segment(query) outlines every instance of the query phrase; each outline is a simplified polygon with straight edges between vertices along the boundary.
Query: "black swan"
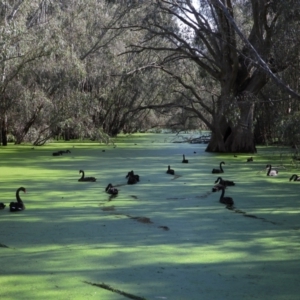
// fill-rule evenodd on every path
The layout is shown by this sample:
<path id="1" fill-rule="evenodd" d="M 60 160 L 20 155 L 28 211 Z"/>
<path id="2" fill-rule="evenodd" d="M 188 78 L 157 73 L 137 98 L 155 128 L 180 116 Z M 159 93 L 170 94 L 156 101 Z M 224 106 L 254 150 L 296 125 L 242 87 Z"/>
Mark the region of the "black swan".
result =
<path id="1" fill-rule="evenodd" d="M 127 174 L 126 178 L 128 178 L 127 184 L 136 184 L 139 180 L 139 175 L 134 174 L 134 173 L 135 172 L 131 171 Z"/>
<path id="2" fill-rule="evenodd" d="M 0 202 L 0 209 L 4 209 L 6 206 L 4 203 Z"/>
<path id="3" fill-rule="evenodd" d="M 253 157 L 249 157 L 251 158 L 247 158 L 247 162 L 253 162 Z"/>
<path id="4" fill-rule="evenodd" d="M 188 161 L 189 160 L 185 159 L 185 155 L 183 155 L 183 158 L 182 163 L 188 163 Z"/>
<path id="5" fill-rule="evenodd" d="M 231 206 L 235 203 L 234 202 L 232 198 L 230 197 L 224 197 L 225 192 L 225 188 L 221 188 L 222 192 L 219 200 L 220 202 L 221 203 Z"/>
<path id="6" fill-rule="evenodd" d="M 214 169 L 213 168 L 212 173 L 224 173 L 224 171 L 222 167 L 223 166 L 221 165 L 226 163 L 222 161 L 220 164 L 220 168 L 218 169 Z"/>
<path id="7" fill-rule="evenodd" d="M 118 193 L 118 189 L 114 187 L 113 187 L 111 183 L 109 183 L 105 190 L 108 194 L 115 195 L 119 194 Z"/>
<path id="8" fill-rule="evenodd" d="M 125 178 L 127 178 L 131 177 L 135 178 L 136 181 L 140 181 L 140 176 L 136 174 L 135 175 L 133 170 L 132 170 L 129 172 L 128 173 Z"/>
<path id="9" fill-rule="evenodd" d="M 175 173 L 175 171 L 169 167 L 171 166 L 169 164 L 168 169 L 166 172 L 168 174 L 174 175 Z"/>
<path id="10" fill-rule="evenodd" d="M 94 177 L 85 177 L 85 174 L 83 170 L 79 170 L 79 173 L 82 173 L 82 177 L 79 179 L 77 180 L 80 182 L 95 182 L 96 180 L 96 178 Z"/>
<path id="11" fill-rule="evenodd" d="M 278 170 L 272 169 L 272 166 L 270 165 L 266 165 L 266 168 L 269 168 L 267 174 L 267 176 L 277 176 L 278 174 Z"/>
<path id="12" fill-rule="evenodd" d="M 21 187 L 17 189 L 16 194 L 16 198 L 17 202 L 11 202 L 10 205 L 10 211 L 13 212 L 21 211 L 25 209 L 25 206 L 19 195 L 19 192 L 22 191 L 25 193 L 26 193 L 26 189 L 23 187 Z"/>
<path id="13" fill-rule="evenodd" d="M 134 171 L 131 171 L 133 176 L 134 176 L 139 183 L 140 180 L 140 176 L 136 174 L 134 174 Z"/>
<path id="14" fill-rule="evenodd" d="M 300 176 L 296 175 L 298 174 L 294 174 L 290 177 L 289 181 L 300 181 Z"/>
<path id="15" fill-rule="evenodd" d="M 62 155 L 61 151 L 57 151 L 59 152 L 53 152 L 52 155 L 54 156 L 58 156 Z"/>
<path id="16" fill-rule="evenodd" d="M 218 182 L 222 185 L 227 186 L 235 186 L 235 183 L 232 181 L 227 180 L 223 180 L 222 177 L 218 177 L 216 181 L 215 182 L 216 185 Z"/>

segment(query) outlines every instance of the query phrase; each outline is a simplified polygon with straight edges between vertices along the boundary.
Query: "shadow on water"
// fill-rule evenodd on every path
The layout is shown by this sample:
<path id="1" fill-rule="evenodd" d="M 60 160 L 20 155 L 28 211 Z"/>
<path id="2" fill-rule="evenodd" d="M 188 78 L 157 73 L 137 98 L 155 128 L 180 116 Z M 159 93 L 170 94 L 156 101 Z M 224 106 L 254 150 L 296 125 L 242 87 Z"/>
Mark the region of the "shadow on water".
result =
<path id="1" fill-rule="evenodd" d="M 234 212 L 235 213 L 240 214 L 245 217 L 261 220 L 265 222 L 268 222 L 275 225 L 279 225 L 281 224 L 273 221 L 270 221 L 262 217 L 258 217 L 254 215 L 250 214 L 247 214 L 247 212 L 241 210 L 234 207 L 235 206 L 230 206 L 228 205 L 225 207 L 229 210 Z"/>

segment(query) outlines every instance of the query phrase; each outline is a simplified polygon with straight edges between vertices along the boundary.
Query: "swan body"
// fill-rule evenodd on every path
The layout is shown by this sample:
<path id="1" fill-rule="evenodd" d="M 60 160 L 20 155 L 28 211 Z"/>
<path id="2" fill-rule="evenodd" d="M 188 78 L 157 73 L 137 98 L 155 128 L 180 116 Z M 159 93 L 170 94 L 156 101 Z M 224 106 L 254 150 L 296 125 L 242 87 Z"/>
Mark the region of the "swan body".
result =
<path id="1" fill-rule="evenodd" d="M 272 166 L 270 165 L 266 165 L 266 168 L 268 168 L 267 176 L 277 176 L 278 174 L 278 170 L 272 169 Z"/>
<path id="2" fill-rule="evenodd" d="M 185 155 L 183 155 L 183 158 L 182 163 L 188 163 L 188 161 L 189 160 L 185 159 Z"/>
<path id="3" fill-rule="evenodd" d="M 126 175 L 127 180 L 128 178 L 127 184 L 136 184 L 138 182 L 140 177 L 139 176 L 139 175 L 133 173 L 135 172 L 131 171 Z"/>
<path id="4" fill-rule="evenodd" d="M 222 164 L 226 164 L 225 163 L 223 160 L 220 164 L 220 168 L 218 169 L 214 169 L 213 168 L 212 173 L 224 173 L 224 171 L 222 167 Z"/>
<path id="5" fill-rule="evenodd" d="M 135 175 L 133 170 L 132 170 L 129 172 L 128 173 L 125 178 L 126 178 L 130 179 L 129 178 L 133 181 L 135 180 L 137 182 L 141 181 L 140 180 L 140 176 L 136 174 Z"/>
<path id="6" fill-rule="evenodd" d="M 135 175 L 133 171 L 131 171 L 133 175 L 139 183 L 140 180 L 140 176 L 136 174 Z"/>
<path id="7" fill-rule="evenodd" d="M 222 192 L 219 200 L 220 202 L 221 203 L 231 206 L 234 204 L 233 198 L 229 197 L 224 197 L 225 192 L 225 188 L 221 188 Z"/>
<path id="8" fill-rule="evenodd" d="M 115 195 L 119 194 L 118 193 L 118 189 L 114 187 L 113 187 L 111 183 L 109 183 L 105 190 L 108 194 Z"/>
<path id="9" fill-rule="evenodd" d="M 169 164 L 168 169 L 166 172 L 168 174 L 174 175 L 175 173 L 175 171 L 169 167 L 171 166 Z"/>
<path id="10" fill-rule="evenodd" d="M 0 209 L 4 209 L 6 206 L 4 203 L 0 202 Z"/>
<path id="11" fill-rule="evenodd" d="M 129 176 L 127 181 L 128 182 L 126 183 L 131 185 L 132 184 L 136 184 L 138 182 L 136 178 L 132 176 Z"/>
<path id="12" fill-rule="evenodd" d="M 298 174 L 294 174 L 290 177 L 289 181 L 300 181 L 300 176 L 296 175 Z"/>
<path id="13" fill-rule="evenodd" d="M 59 150 L 61 151 L 53 152 L 52 155 L 55 156 L 59 156 L 64 154 L 71 153 L 71 151 L 69 150 Z"/>
<path id="14" fill-rule="evenodd" d="M 59 152 L 53 152 L 52 155 L 54 156 L 58 156 L 62 155 L 61 151 L 57 151 Z"/>
<path id="15" fill-rule="evenodd" d="M 82 174 L 81 178 L 78 179 L 79 182 L 95 182 L 96 180 L 96 178 L 94 177 L 85 177 L 85 174 L 83 170 L 79 170 L 79 173 L 83 173 Z"/>
<path id="16" fill-rule="evenodd" d="M 225 180 L 222 179 L 222 177 L 218 177 L 216 181 L 215 182 L 216 185 L 218 182 L 222 185 L 227 186 L 234 186 L 235 184 L 233 181 Z"/>
<path id="17" fill-rule="evenodd" d="M 16 194 L 16 198 L 17 202 L 10 202 L 10 212 L 14 212 L 21 211 L 25 209 L 25 206 L 19 195 L 20 191 L 24 191 L 22 192 L 26 193 L 26 189 L 23 187 L 21 187 L 17 189 Z"/>

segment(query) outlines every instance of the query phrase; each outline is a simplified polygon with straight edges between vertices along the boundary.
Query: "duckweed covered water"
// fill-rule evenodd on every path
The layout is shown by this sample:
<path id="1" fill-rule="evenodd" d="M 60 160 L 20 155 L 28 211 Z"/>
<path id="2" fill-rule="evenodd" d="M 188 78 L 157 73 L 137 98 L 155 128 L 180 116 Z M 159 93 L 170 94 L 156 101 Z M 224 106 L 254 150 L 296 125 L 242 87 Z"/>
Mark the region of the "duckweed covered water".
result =
<path id="1" fill-rule="evenodd" d="M 203 299 L 299 299 L 298 275 L 299 271 L 299 182 L 288 182 L 291 174 L 300 172 L 292 162 L 290 149 L 260 148 L 258 154 L 218 155 L 204 152 L 206 145 L 200 144 L 176 143 L 189 135 L 179 137 L 172 134 L 137 134 L 119 136 L 112 145 L 93 143 L 55 143 L 40 147 L 9 145 L 0 149 L 1 161 L 1 202 L 15 201 L 15 190 L 21 186 L 26 187 L 27 193 L 21 195 L 27 209 L 20 213 L 10 213 L 7 207 L 0 211 L 0 244 L 1 260 L 0 269 L 1 299 L 101 299 L 107 300 L 124 299 L 129 295 L 142 299 L 198 300 Z M 220 192 L 212 193 L 211 189 L 218 175 L 210 172 L 224 161 L 222 178 L 235 181 L 237 186 L 227 188 L 225 194 L 234 199 L 236 211 L 227 209 L 219 201 Z M 125 175 L 131 170 L 140 175 L 141 181 L 134 185 L 127 185 Z M 110 199 L 104 190 L 108 183 L 118 186 L 119 196 Z M 274 178 L 266 177 L 265 164 L 279 167 L 279 175 Z M 98 178 L 96 182 L 78 182 L 80 168 L 88 175 Z M 51 152 L 70 149 L 70 154 L 54 157 Z M 175 170 L 175 177 L 166 173 L 168 164 Z M 182 154 L 189 160 L 188 164 L 182 164 Z M 254 162 L 246 162 L 251 155 Z"/>

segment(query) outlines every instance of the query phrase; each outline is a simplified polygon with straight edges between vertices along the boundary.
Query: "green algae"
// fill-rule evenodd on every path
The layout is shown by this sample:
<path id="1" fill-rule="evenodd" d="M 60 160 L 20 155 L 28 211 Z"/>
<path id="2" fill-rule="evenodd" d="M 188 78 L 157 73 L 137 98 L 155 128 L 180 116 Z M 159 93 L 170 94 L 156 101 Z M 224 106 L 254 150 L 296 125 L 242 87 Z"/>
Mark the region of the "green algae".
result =
<path id="1" fill-rule="evenodd" d="M 297 281 L 299 254 L 299 182 L 289 182 L 290 175 L 299 171 L 291 161 L 292 149 L 275 147 L 261 148 L 256 155 L 238 154 L 216 154 L 206 153 L 204 144 L 173 143 L 177 137 L 171 134 L 138 134 L 122 136 L 109 145 L 92 142 L 80 142 L 54 143 L 40 147 L 10 145 L 0 149 L 1 159 L 1 202 L 8 204 L 15 199 L 15 189 L 25 185 L 27 193 L 21 195 L 26 207 L 25 211 L 15 214 L 9 213 L 7 208 L 1 211 L 0 243 L 7 247 L 1 247 L 0 282 L 2 299 L 120 299 L 121 295 L 102 289 L 96 289 L 83 282 L 103 282 L 116 290 L 123 291 L 149 299 L 199 299 L 199 294 L 204 299 L 297 299 L 299 291 Z M 225 161 L 223 178 L 236 181 L 236 186 L 227 188 L 226 194 L 234 198 L 236 208 L 257 218 L 245 218 L 243 214 L 228 210 L 218 201 L 220 194 L 210 192 L 217 175 L 210 172 L 223 160 Z M 141 180 L 137 185 L 127 186 L 125 176 L 131 169 L 141 176 Z M 104 190 L 109 182 L 118 186 L 119 196 L 110 200 Z M 86 171 L 86 176 L 95 176 L 98 181 L 88 183 L 78 182 L 80 168 Z M 269 163 L 279 168 L 279 175 L 274 178 L 267 177 L 265 167 Z M 52 156 L 53 151 L 70 149 L 72 153 L 56 157 Z M 166 174 L 168 164 L 172 167 L 178 177 Z M 189 161 L 188 165 L 181 163 L 183 153 Z M 250 155 L 255 160 L 250 163 L 245 162 Z M 149 220 L 149 222 L 137 222 L 137 220 Z"/>

